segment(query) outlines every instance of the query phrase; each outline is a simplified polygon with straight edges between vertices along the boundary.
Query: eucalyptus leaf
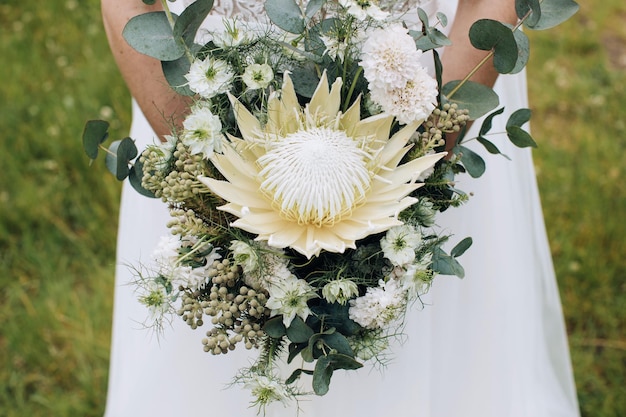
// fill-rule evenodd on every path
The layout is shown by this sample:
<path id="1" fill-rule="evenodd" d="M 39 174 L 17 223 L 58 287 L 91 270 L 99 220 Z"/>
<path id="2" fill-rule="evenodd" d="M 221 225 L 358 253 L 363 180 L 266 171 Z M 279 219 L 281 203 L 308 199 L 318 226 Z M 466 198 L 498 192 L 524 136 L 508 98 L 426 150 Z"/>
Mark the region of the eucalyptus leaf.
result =
<path id="1" fill-rule="evenodd" d="M 463 165 L 471 177 L 478 178 L 484 174 L 486 167 L 486 165 L 482 157 L 470 149 L 466 147 L 462 146 L 457 146 L 461 154 L 461 161 Z"/>
<path id="2" fill-rule="evenodd" d="M 287 362 L 288 364 L 292 362 L 304 349 L 308 347 L 308 342 L 306 343 L 290 343 L 288 348 L 289 352 Z"/>
<path id="3" fill-rule="evenodd" d="M 516 13 L 519 19 L 525 18 L 526 14 L 530 12 L 529 16 L 525 19 L 525 24 L 531 27 L 537 24 L 541 17 L 541 13 L 540 0 L 515 0 L 515 5 Z"/>
<path id="4" fill-rule="evenodd" d="M 126 178 L 129 174 L 129 165 L 132 160 L 137 157 L 138 153 L 137 147 L 134 142 L 131 138 L 128 137 L 121 140 L 116 150 L 116 156 L 117 154 L 116 163 L 116 178 L 121 181 Z"/>
<path id="5" fill-rule="evenodd" d="M 418 6 L 417 11 L 418 17 L 421 22 L 425 28 L 429 28 L 430 27 L 429 23 L 429 19 L 428 14 L 425 10 L 419 7 Z"/>
<path id="6" fill-rule="evenodd" d="M 295 382 L 299 378 L 302 373 L 303 370 L 301 369 L 297 369 L 292 372 L 292 374 L 285 380 L 285 384 L 288 385 L 289 385 Z"/>
<path id="7" fill-rule="evenodd" d="M 83 147 L 85 152 L 90 159 L 95 160 L 98 155 L 99 145 L 103 143 L 108 137 L 108 133 L 109 123 L 103 120 L 89 120 L 85 125 L 83 132 L 82 139 Z"/>
<path id="8" fill-rule="evenodd" d="M 437 272 L 442 275 L 455 275 L 460 278 L 464 278 L 464 270 L 460 263 L 456 259 L 451 256 L 447 254 L 440 248 L 435 248 L 433 251 L 433 259 L 432 266 L 433 270 Z"/>
<path id="9" fill-rule="evenodd" d="M 519 30 L 513 32 L 515 40 L 517 44 L 518 52 L 518 58 L 514 67 L 508 74 L 514 74 L 518 73 L 525 67 L 528 62 L 530 55 L 530 42 L 526 34 Z"/>
<path id="10" fill-rule="evenodd" d="M 480 19 L 473 24 L 470 28 L 469 35 L 471 43 L 475 48 L 487 51 L 493 50 L 494 55 L 493 62 L 495 69 L 500 73 L 506 74 L 514 69 L 518 58 L 518 48 L 513 33 L 509 27 L 502 23 L 491 19 Z"/>
<path id="11" fill-rule="evenodd" d="M 522 148 L 527 147 L 532 147 L 536 148 L 537 146 L 531 135 L 520 127 L 516 126 L 508 126 L 506 129 L 507 135 L 511 142 L 518 147 Z"/>
<path id="12" fill-rule="evenodd" d="M 363 364 L 354 359 L 352 356 L 350 356 L 338 353 L 327 355 L 331 360 L 331 364 L 334 370 L 340 369 L 349 370 L 354 370 L 362 368 Z"/>
<path id="13" fill-rule="evenodd" d="M 311 19 L 314 15 L 320 11 L 326 1 L 327 0 L 309 0 L 306 6 L 305 12 L 306 18 Z"/>
<path id="14" fill-rule="evenodd" d="M 290 325 L 286 330 L 286 334 L 289 340 L 294 343 L 300 343 L 307 342 L 311 336 L 313 336 L 314 332 L 311 328 L 307 326 L 303 320 L 297 315 L 292 321 Z"/>
<path id="15" fill-rule="evenodd" d="M 185 76 L 189 71 L 191 63 L 186 56 L 184 56 L 174 61 L 163 61 L 161 62 L 164 75 L 170 86 L 174 91 L 181 95 L 188 96 L 194 96 L 195 93 L 189 88 L 187 80 Z"/>
<path id="16" fill-rule="evenodd" d="M 283 323 L 282 316 L 277 316 L 272 318 L 265 323 L 263 327 L 263 331 L 270 337 L 275 339 L 279 339 L 286 335 L 286 329 Z"/>
<path id="17" fill-rule="evenodd" d="M 329 388 L 330 381 L 333 373 L 333 369 L 331 365 L 331 359 L 327 356 L 322 356 L 317 360 L 314 371 L 312 383 L 315 394 L 322 396 L 328 392 Z"/>
<path id="18" fill-rule="evenodd" d="M 579 9 L 579 5 L 573 0 L 543 0 L 541 3 L 541 16 L 537 23 L 531 26 L 530 24 L 525 23 L 525 26 L 534 30 L 542 30 L 549 29 L 562 23 L 572 17 Z"/>
<path id="19" fill-rule="evenodd" d="M 437 47 L 448 46 L 453 44 L 448 37 L 442 32 L 435 28 L 433 28 L 427 31 L 428 39 Z"/>
<path id="20" fill-rule="evenodd" d="M 212 8 L 214 1 L 212 0 L 196 0 L 188 6 L 187 6 L 175 23 L 173 31 L 173 35 L 175 39 L 183 39 L 186 45 L 191 46 L 194 42 L 195 36 L 202 23 L 208 15 Z"/>
<path id="21" fill-rule="evenodd" d="M 466 81 L 451 97 L 449 95 L 453 90 L 461 81 L 457 80 L 446 83 L 442 88 L 445 102 L 456 103 L 461 108 L 468 110 L 470 119 L 474 120 L 494 109 L 499 105 L 499 99 L 497 94 L 490 88 L 482 84 L 470 81 Z"/>
<path id="22" fill-rule="evenodd" d="M 355 356 L 346 337 L 339 333 L 335 332 L 331 334 L 322 335 L 321 340 L 323 340 L 326 345 L 332 349 L 336 350 L 339 353 L 350 356 Z"/>
<path id="23" fill-rule="evenodd" d="M 530 109 L 525 108 L 521 108 L 512 113 L 507 121 L 506 125 L 507 127 L 511 126 L 515 126 L 520 127 L 522 126 L 530 120 L 532 114 Z"/>
<path id="24" fill-rule="evenodd" d="M 290 77 L 294 85 L 294 88 L 297 93 L 303 97 L 308 98 L 312 97 L 319 83 L 319 78 L 313 67 L 296 67 L 291 71 Z"/>
<path id="25" fill-rule="evenodd" d="M 185 52 L 182 42 L 177 41 L 173 34 L 173 30 L 164 11 L 160 11 L 141 14 L 130 19 L 123 30 L 123 36 L 127 43 L 136 50 L 141 53 L 163 61 L 173 61 L 181 57 Z"/>
<path id="26" fill-rule="evenodd" d="M 138 158 L 130 168 L 128 176 L 129 182 L 134 189 L 141 195 L 151 198 L 156 198 L 155 194 L 151 191 L 144 188 L 142 184 L 143 172 L 143 164 Z"/>
<path id="27" fill-rule="evenodd" d="M 106 154 L 105 159 L 105 164 L 110 173 L 117 177 L 117 150 L 122 140 L 116 140 L 111 143 Z"/>
<path id="28" fill-rule="evenodd" d="M 494 117 L 503 113 L 504 111 L 504 107 L 501 108 L 493 112 L 486 117 L 485 118 L 482 123 L 479 132 L 479 136 L 483 136 L 484 135 L 490 131 L 492 127 L 492 122 Z"/>
<path id="29" fill-rule="evenodd" d="M 305 29 L 305 23 L 302 12 L 298 4 L 293 0 L 267 0 L 265 3 L 265 8 L 266 14 L 270 21 L 280 28 L 290 33 L 301 34 Z"/>
<path id="30" fill-rule="evenodd" d="M 143 3 L 148 5 L 152 5 L 155 4 L 156 0 L 143 0 Z"/>
<path id="31" fill-rule="evenodd" d="M 480 136 L 476 138 L 479 143 L 483 145 L 483 146 L 488 152 L 492 154 L 501 155 L 507 159 L 511 160 L 508 156 L 502 153 L 501 152 L 497 146 L 490 141 L 485 138 L 481 136 Z"/>
<path id="32" fill-rule="evenodd" d="M 471 237 L 467 237 L 459 242 L 455 247 L 451 250 L 450 255 L 455 258 L 460 256 L 464 254 L 466 250 L 470 248 L 473 243 L 473 241 Z"/>
<path id="33" fill-rule="evenodd" d="M 437 12 L 436 15 L 437 18 L 443 27 L 446 27 L 448 23 L 448 19 L 446 15 L 445 14 L 441 12 Z"/>

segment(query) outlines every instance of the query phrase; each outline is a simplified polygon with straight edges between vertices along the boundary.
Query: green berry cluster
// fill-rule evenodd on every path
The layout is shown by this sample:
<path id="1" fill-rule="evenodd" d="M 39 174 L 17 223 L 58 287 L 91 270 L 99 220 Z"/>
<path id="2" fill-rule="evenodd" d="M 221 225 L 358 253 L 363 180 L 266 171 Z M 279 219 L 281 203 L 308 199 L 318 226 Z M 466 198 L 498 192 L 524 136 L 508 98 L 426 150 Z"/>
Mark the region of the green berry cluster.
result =
<path id="1" fill-rule="evenodd" d="M 442 146 L 444 143 L 444 133 L 454 133 L 458 132 L 466 125 L 469 120 L 469 112 L 465 109 L 459 109 L 456 103 L 451 104 L 447 103 L 440 108 L 436 108 L 431 114 L 424 124 L 425 130 L 421 133 L 421 138 L 424 143 L 432 143 L 436 146 Z"/>

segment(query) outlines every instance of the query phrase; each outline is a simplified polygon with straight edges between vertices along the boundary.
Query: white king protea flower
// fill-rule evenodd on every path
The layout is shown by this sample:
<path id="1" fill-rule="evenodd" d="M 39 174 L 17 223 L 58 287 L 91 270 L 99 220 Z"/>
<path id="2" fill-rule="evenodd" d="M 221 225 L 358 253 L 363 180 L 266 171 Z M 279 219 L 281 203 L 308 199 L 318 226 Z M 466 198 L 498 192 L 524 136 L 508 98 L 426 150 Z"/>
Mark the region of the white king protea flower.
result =
<path id="1" fill-rule="evenodd" d="M 330 91 L 325 73 L 306 108 L 300 106 L 290 77 L 286 74 L 281 94 L 273 94 L 268 101 L 267 123 L 263 126 L 236 98 L 230 97 L 242 136 L 241 140 L 230 135 L 231 146 L 225 145 L 222 154 L 212 154 L 211 161 L 227 181 L 203 177 L 199 178 L 212 192 L 229 203 L 218 208 L 239 217 L 232 225 L 257 235 L 257 240 L 266 240 L 270 246 L 281 248 L 289 247 L 310 258 L 324 250 L 337 253 L 356 247 L 356 241 L 403 223 L 397 217 L 398 213 L 416 202 L 409 194 L 422 185 L 412 181 L 443 157 L 443 153 L 423 157 L 397 166 L 408 150 L 407 142 L 420 124 L 414 121 L 389 138 L 393 117 L 385 113 L 360 120 L 360 100 L 356 101 L 345 113 L 340 113 L 342 80 L 337 78 Z"/>

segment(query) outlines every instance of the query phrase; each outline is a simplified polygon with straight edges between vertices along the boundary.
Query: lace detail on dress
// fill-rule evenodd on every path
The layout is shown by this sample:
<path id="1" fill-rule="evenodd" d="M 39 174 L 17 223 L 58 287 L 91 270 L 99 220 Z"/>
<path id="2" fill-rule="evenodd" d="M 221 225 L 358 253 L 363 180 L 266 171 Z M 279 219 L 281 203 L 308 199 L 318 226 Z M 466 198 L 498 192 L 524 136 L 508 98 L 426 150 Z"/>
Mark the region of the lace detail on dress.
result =
<path id="1" fill-rule="evenodd" d="M 248 22 L 262 22 L 266 20 L 264 8 L 265 0 L 215 0 L 211 14 L 228 18 L 236 17 Z M 398 1 L 392 0 L 381 0 L 379 3 L 384 10 L 391 12 L 392 15 L 399 16 L 409 11 L 413 11 L 418 7 L 423 7 L 428 13 L 432 12 L 426 7 L 438 1 L 436 0 L 402 0 Z M 183 4 L 187 6 L 195 1 L 194 0 L 182 0 Z M 300 0 L 300 5 L 305 6 L 308 0 Z"/>

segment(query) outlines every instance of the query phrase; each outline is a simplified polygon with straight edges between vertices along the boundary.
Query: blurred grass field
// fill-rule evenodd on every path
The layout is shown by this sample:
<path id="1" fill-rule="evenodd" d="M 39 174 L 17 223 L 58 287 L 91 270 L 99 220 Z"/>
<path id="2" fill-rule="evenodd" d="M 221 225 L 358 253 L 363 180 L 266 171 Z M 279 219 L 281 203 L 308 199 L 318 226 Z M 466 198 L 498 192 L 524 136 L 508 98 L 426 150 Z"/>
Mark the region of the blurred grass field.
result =
<path id="1" fill-rule="evenodd" d="M 0 152 L 0 401 L 0 417 L 102 416 L 106 392 L 119 186 L 100 164 L 89 167 L 79 143 L 85 120 L 98 117 L 111 121 L 113 137 L 124 137 L 130 122 L 129 97 L 110 55 L 101 24 L 98 0 L 0 0 L 0 133 L 3 143 Z M 547 32 L 531 33 L 532 50 L 529 74 L 533 133 L 540 146 L 535 156 L 547 225 L 563 301 L 582 412 L 585 417 L 626 417 L 626 186 L 625 182 L 626 118 L 626 4 L 621 0 L 590 1 L 581 5 L 581 11 L 570 22 Z"/>

